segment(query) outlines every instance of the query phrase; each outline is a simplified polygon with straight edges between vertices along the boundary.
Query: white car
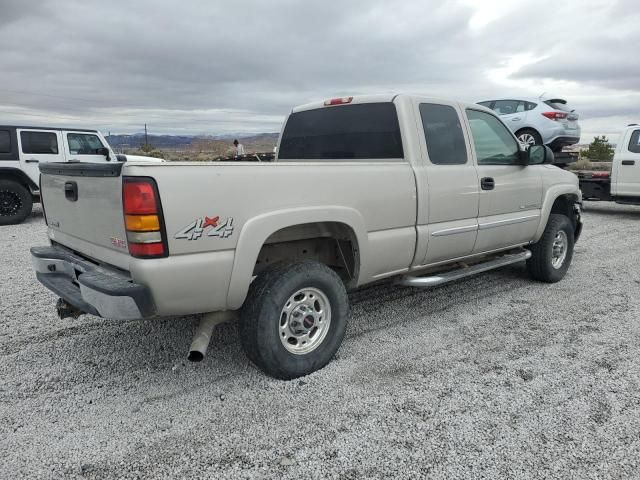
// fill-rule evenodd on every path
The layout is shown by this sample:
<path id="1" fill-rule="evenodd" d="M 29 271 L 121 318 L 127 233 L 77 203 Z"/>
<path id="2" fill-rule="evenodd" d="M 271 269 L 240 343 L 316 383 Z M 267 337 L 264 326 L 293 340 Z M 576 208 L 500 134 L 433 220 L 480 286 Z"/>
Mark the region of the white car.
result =
<path id="1" fill-rule="evenodd" d="M 97 163 L 131 161 L 160 162 L 164 160 L 149 157 L 116 155 L 100 132 L 93 130 L 44 127 L 0 126 L 0 225 L 21 223 L 31 212 L 33 203 L 39 201 L 39 164 L 51 162 L 82 162 Z"/>
<path id="2" fill-rule="evenodd" d="M 502 99 L 482 101 L 477 103 L 495 111 L 516 136 L 525 148 L 534 145 L 547 145 L 555 152 L 561 151 L 563 147 L 575 144 L 579 142 L 581 131 L 578 121 L 579 115 L 568 106 L 566 100 L 557 98 L 549 99 L 530 99 L 519 98 L 515 99 Z"/>

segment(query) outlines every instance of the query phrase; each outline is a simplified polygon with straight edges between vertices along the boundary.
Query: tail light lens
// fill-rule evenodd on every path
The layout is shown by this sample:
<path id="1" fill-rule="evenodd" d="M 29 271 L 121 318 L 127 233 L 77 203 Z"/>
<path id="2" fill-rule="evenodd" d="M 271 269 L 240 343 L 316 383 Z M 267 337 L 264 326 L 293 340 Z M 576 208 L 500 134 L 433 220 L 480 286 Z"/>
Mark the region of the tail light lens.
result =
<path id="1" fill-rule="evenodd" d="M 124 177 L 123 182 L 123 206 L 128 248 L 131 255 L 137 258 L 153 258 L 164 257 L 168 256 L 168 250 L 157 186 L 153 179 L 145 177 Z"/>
<path id="2" fill-rule="evenodd" d="M 552 120 L 559 120 L 567 118 L 568 114 L 563 112 L 558 112 L 553 111 L 549 112 L 546 112 L 542 113 L 542 115 Z"/>
<path id="3" fill-rule="evenodd" d="M 351 96 L 347 97 L 343 97 L 330 99 L 325 101 L 324 104 L 326 106 L 331 106 L 344 104 L 348 104 L 352 102 L 353 98 L 354 97 Z"/>

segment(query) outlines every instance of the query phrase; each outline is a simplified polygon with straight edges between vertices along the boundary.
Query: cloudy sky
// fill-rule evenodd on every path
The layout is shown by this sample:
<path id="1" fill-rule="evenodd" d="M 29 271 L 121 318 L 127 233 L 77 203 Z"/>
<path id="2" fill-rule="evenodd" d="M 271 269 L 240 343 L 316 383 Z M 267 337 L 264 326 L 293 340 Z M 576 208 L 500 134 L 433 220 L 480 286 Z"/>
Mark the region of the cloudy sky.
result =
<path id="1" fill-rule="evenodd" d="M 0 124 L 14 124 L 90 126 L 114 133 L 140 132 L 146 122 L 151 133 L 202 134 L 277 132 L 286 113 L 294 105 L 335 96 L 379 92 L 407 92 L 475 102 L 486 98 L 545 95 L 566 98 L 581 116 L 584 143 L 597 134 L 607 134 L 614 142 L 622 125 L 640 121 L 640 4 L 637 0 L 484 0 L 416 1 L 364 0 L 176 1 L 0 0 Z"/>

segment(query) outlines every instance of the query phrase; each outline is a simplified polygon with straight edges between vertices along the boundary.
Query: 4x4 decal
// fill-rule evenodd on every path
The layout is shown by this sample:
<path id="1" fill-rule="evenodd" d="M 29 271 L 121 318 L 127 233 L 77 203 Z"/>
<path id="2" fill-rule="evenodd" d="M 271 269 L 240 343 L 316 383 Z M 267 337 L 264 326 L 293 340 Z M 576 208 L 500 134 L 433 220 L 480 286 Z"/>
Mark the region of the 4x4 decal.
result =
<path id="1" fill-rule="evenodd" d="M 206 236 L 226 238 L 233 234 L 233 217 L 228 217 L 225 221 L 220 222 L 220 216 L 210 217 L 205 216 L 204 218 L 200 218 L 191 223 L 180 231 L 175 234 L 174 238 L 178 239 L 197 240 L 203 235 L 206 229 L 209 229 Z"/>

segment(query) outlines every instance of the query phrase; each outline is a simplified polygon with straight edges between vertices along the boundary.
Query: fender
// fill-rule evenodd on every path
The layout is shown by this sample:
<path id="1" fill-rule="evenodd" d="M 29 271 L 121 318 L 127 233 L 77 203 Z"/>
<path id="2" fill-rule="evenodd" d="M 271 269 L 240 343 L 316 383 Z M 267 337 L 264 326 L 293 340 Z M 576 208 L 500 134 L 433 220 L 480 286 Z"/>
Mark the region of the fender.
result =
<path id="1" fill-rule="evenodd" d="M 19 181 L 29 188 L 32 192 L 39 190 L 38 186 L 25 172 L 18 168 L 0 165 L 0 178 L 13 178 Z M 19 161 L 15 161 L 15 164 L 19 165 Z"/>
<path id="2" fill-rule="evenodd" d="M 556 184 L 549 187 L 546 191 L 541 210 L 541 220 L 532 243 L 539 241 L 543 234 L 545 229 L 555 200 L 562 195 L 570 194 L 576 196 L 579 202 L 581 199 L 581 192 L 576 185 L 569 183 L 565 183 L 561 184 Z"/>
<path id="3" fill-rule="evenodd" d="M 357 239 L 361 262 L 358 283 L 367 276 L 366 269 L 362 267 L 362 259 L 368 258 L 368 237 L 364 219 L 358 211 L 352 208 L 335 206 L 327 207 L 310 207 L 294 208 L 274 211 L 252 218 L 245 223 L 239 235 L 227 296 L 227 308 L 232 309 L 237 309 L 241 307 L 246 297 L 252 277 L 253 271 L 259 252 L 268 237 L 277 231 L 287 227 L 303 224 L 322 222 L 331 222 L 347 224 L 353 231 Z"/>

